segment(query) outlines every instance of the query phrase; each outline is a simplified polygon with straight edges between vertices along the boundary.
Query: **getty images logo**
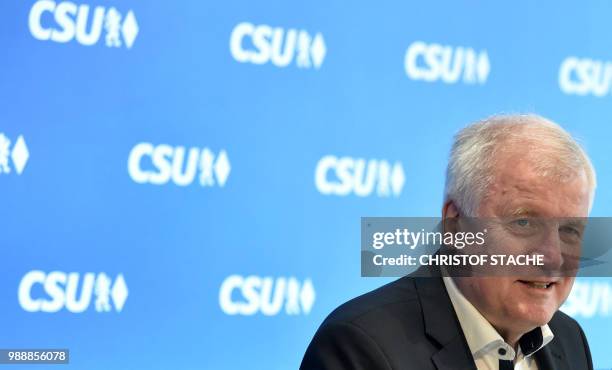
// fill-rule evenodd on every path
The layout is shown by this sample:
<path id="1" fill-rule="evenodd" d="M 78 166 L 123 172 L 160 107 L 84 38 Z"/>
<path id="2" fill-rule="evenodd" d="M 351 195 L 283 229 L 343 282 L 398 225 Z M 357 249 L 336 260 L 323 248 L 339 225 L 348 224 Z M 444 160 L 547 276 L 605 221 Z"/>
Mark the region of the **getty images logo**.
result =
<path id="1" fill-rule="evenodd" d="M 428 44 L 418 41 L 411 44 L 408 48 L 405 54 L 404 65 L 407 76 L 414 80 L 421 80 L 427 82 L 441 81 L 448 84 L 453 84 L 461 81 L 466 84 L 482 84 L 486 83 L 490 70 L 490 64 L 488 55 L 486 50 L 482 50 L 478 52 L 471 48 L 467 47 L 462 47 L 446 46 L 434 43 Z"/>
<path id="2" fill-rule="evenodd" d="M 278 315 L 283 310 L 288 315 L 308 314 L 311 310 L 315 300 L 315 290 L 310 279 L 301 281 L 294 277 L 268 277 L 232 275 L 223 280 L 219 294 L 219 304 L 224 313 L 231 315 L 252 315 L 259 313 L 268 316 Z"/>
<path id="3" fill-rule="evenodd" d="M 68 311 L 74 313 L 82 313 L 89 308 L 93 299 L 95 311 L 100 312 L 121 311 L 128 296 L 128 289 L 122 273 L 118 275 L 113 279 L 104 272 L 80 274 L 76 272 L 68 273 L 57 271 L 46 273 L 38 269 L 27 273 L 20 282 L 18 290 L 18 297 L 19 303 L 24 310 L 30 312 L 43 312 L 52 313 L 60 311 L 64 308 Z"/>
<path id="4" fill-rule="evenodd" d="M 188 148 L 181 146 L 172 146 L 164 144 L 156 145 L 145 142 L 137 144 L 131 151 L 128 160 L 128 172 L 133 181 L 140 184 L 146 184 L 163 185 L 171 181 L 178 186 L 189 186 L 196 180 L 202 187 L 218 186 L 222 188 L 225 184 L 231 170 L 230 162 L 225 150 L 216 153 L 208 148 L 200 148 L 196 147 Z"/>
<path id="5" fill-rule="evenodd" d="M 237 25 L 232 31 L 230 39 L 230 50 L 233 57 L 236 61 L 244 63 L 263 64 L 270 62 L 277 67 L 286 67 L 294 61 L 299 68 L 320 68 L 324 60 L 326 52 L 326 46 L 322 34 L 317 32 L 314 36 L 304 30 L 276 28 L 266 25 L 254 25 L 246 21 Z"/>
<path id="6" fill-rule="evenodd" d="M 22 174 L 29 158 L 29 151 L 23 136 L 19 135 L 14 143 L 4 133 L 0 133 L 0 175 L 12 173 L 12 168 L 14 168 L 14 172 L 18 175 Z M 13 166 L 9 165 L 12 161 Z"/>
<path id="7" fill-rule="evenodd" d="M 102 6 L 97 6 L 92 10 L 90 6 L 85 4 L 78 5 L 67 1 L 57 3 L 50 0 L 40 0 L 33 5 L 29 14 L 29 29 L 34 38 L 45 41 L 49 40 L 60 43 L 67 43 L 74 39 L 82 45 L 89 46 L 98 43 L 103 29 L 105 33 L 104 42 L 107 47 L 120 47 L 124 45 L 129 49 L 133 44 L 137 36 L 139 29 L 134 13 L 130 10 L 124 15 L 114 7 L 106 8 Z"/>
<path id="8" fill-rule="evenodd" d="M 397 196 L 401 194 L 405 181 L 405 176 L 402 164 L 396 161 L 393 165 L 386 160 L 366 159 L 347 157 L 339 158 L 330 154 L 320 159 L 315 169 L 315 185 L 321 194 L 343 196 L 354 194 L 361 197 L 365 197 L 375 193 L 379 197 Z"/>
<path id="9" fill-rule="evenodd" d="M 559 85 L 562 92 L 566 94 L 583 96 L 591 94 L 596 97 L 603 97 L 609 94 L 612 88 L 612 62 L 599 61 L 586 58 L 568 57 L 562 62 L 559 72 Z"/>

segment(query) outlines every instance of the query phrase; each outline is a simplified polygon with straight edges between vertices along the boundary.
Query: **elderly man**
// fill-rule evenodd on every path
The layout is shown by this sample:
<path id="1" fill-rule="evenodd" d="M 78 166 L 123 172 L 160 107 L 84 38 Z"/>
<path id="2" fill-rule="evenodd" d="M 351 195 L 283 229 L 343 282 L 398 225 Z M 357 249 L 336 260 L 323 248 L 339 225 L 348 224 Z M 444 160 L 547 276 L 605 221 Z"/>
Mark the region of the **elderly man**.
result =
<path id="1" fill-rule="evenodd" d="M 576 321 L 558 310 L 569 294 L 575 278 L 568 274 L 554 277 L 483 276 L 405 277 L 346 303 L 334 311 L 323 323 L 315 335 L 302 361 L 301 369 L 439 369 L 508 369 L 571 370 L 592 369 L 591 356 L 585 335 Z M 587 218 L 593 200 L 596 183 L 594 170 L 586 154 L 567 132 L 553 122 L 534 115 L 494 116 L 464 128 L 455 138 L 447 169 L 443 219 L 461 225 L 461 220 L 473 217 L 492 219 L 520 218 L 521 226 L 528 225 L 529 217 L 552 219 L 571 217 Z M 550 264 L 560 267 L 564 261 L 558 250 L 566 231 L 560 227 L 547 237 L 545 256 Z"/>

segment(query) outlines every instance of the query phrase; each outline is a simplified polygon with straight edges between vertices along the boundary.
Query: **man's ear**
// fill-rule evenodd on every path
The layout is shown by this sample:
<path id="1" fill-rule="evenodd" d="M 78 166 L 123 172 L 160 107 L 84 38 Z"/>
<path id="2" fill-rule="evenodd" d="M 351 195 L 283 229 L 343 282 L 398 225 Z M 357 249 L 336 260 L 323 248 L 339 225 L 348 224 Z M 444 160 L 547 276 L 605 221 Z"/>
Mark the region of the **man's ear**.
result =
<path id="1" fill-rule="evenodd" d="M 460 214 L 459 209 L 453 200 L 447 200 L 444 205 L 442 211 L 442 224 L 443 228 L 442 232 L 444 233 L 449 232 L 454 233 L 458 231 L 457 229 L 458 227 L 457 222 L 459 218 Z"/>

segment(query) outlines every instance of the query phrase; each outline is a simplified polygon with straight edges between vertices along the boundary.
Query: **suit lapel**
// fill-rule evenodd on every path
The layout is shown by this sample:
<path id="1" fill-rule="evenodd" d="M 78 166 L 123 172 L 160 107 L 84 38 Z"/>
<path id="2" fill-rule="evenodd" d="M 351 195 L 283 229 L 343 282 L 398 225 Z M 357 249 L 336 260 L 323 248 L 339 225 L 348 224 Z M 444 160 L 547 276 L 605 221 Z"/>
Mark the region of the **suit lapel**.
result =
<path id="1" fill-rule="evenodd" d="M 434 353 L 432 357 L 432 361 L 438 370 L 477 370 L 474 361 L 447 293 L 442 280 L 438 274 L 438 277 L 422 278 L 415 278 L 415 282 L 422 308 L 425 328 L 427 335 L 436 342 L 440 348 L 438 352 Z"/>
<path id="2" fill-rule="evenodd" d="M 432 361 L 438 370 L 476 370 L 476 366 L 447 292 L 439 271 L 431 271 L 431 277 L 414 278 L 415 284 L 423 312 L 423 318 L 426 334 L 437 343 L 440 349 L 432 355 Z M 540 370 L 571 370 L 565 360 L 565 354 L 558 341 L 553 340 L 534 354 Z M 424 276 L 423 271 L 417 276 Z"/>
<path id="3" fill-rule="evenodd" d="M 555 344 L 555 339 L 552 342 L 542 348 L 534 354 L 539 370 L 570 370 L 566 361 L 564 361 L 565 355 L 561 347 Z"/>
<path id="4" fill-rule="evenodd" d="M 476 370 L 476 365 L 462 335 L 457 335 L 437 352 L 432 356 L 432 360 L 438 370 Z"/>

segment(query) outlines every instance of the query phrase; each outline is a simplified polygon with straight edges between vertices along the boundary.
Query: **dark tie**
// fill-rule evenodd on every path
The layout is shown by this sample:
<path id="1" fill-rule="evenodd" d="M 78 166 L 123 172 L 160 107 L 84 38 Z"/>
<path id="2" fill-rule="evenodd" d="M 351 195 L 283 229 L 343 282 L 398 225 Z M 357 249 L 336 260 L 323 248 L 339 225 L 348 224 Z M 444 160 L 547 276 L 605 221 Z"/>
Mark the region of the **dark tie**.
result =
<path id="1" fill-rule="evenodd" d="M 513 370 L 514 368 L 513 361 L 507 360 L 501 360 L 500 358 L 499 363 L 499 370 Z"/>

